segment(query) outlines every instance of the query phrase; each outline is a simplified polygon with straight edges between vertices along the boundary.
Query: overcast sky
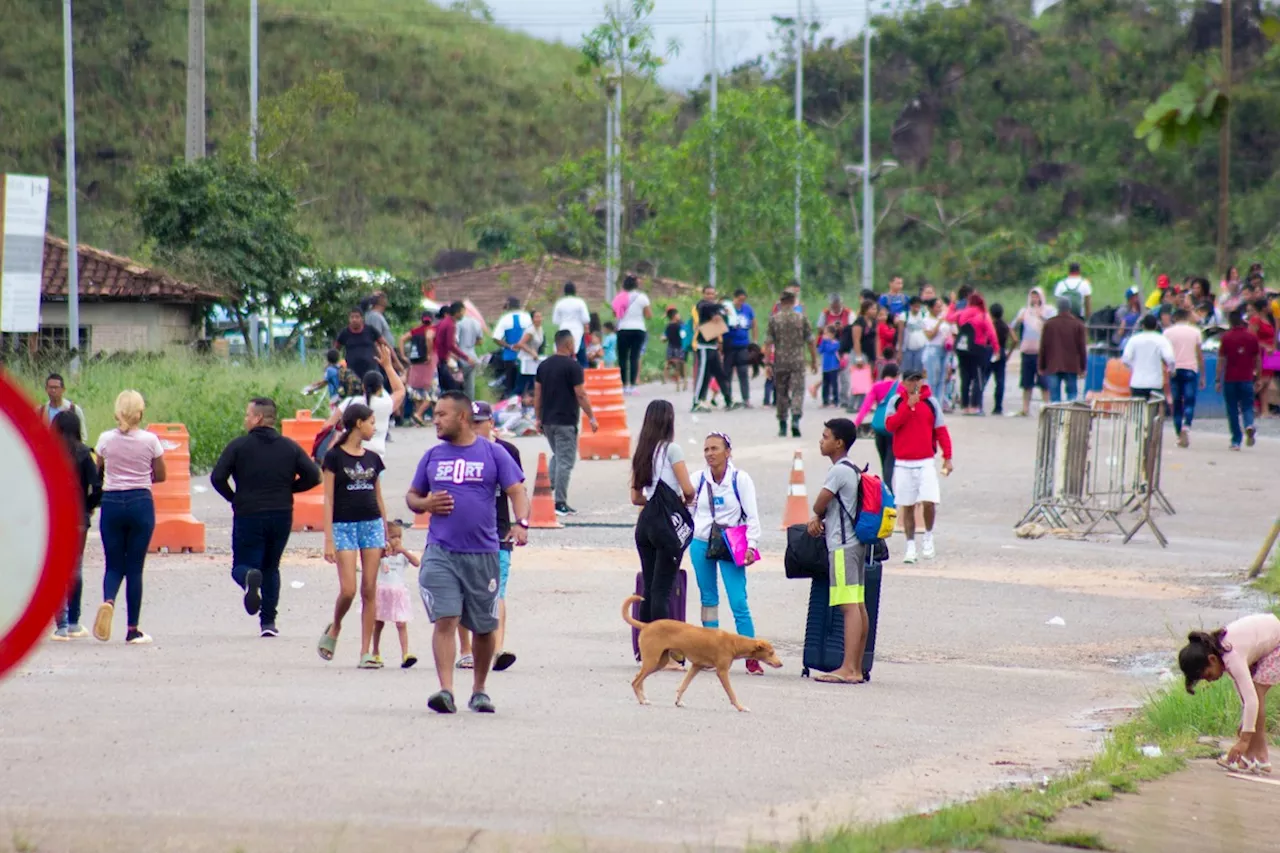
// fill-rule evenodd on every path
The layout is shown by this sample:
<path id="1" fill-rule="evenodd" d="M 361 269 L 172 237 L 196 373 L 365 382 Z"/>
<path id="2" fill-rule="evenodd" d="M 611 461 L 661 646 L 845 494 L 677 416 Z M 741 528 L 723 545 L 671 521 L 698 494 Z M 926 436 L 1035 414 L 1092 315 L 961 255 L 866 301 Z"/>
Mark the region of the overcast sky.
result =
<path id="1" fill-rule="evenodd" d="M 674 38 L 681 44 L 679 54 L 668 61 L 660 76 L 663 83 L 674 88 L 694 87 L 711 69 L 708 35 L 712 0 L 655 0 L 655 9 L 651 19 L 659 46 Z M 603 10 L 607 0 L 487 0 L 498 23 L 546 39 L 578 46 L 584 33 L 604 19 Z M 773 15 L 795 16 L 796 0 L 718 0 L 718 63 L 723 71 L 772 50 Z M 861 31 L 865 0 L 805 0 L 805 16 L 821 20 L 824 34 L 847 38 Z"/>

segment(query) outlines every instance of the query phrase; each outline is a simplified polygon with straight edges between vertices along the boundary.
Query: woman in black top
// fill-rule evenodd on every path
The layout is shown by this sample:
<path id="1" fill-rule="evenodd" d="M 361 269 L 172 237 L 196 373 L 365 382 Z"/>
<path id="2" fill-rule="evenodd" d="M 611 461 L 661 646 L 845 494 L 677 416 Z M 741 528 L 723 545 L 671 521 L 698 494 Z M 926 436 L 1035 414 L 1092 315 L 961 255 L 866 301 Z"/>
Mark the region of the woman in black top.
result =
<path id="1" fill-rule="evenodd" d="M 861 303 L 857 318 L 848 328 L 849 340 L 847 341 L 848 349 L 843 351 L 854 353 L 856 364 L 865 364 L 873 369 L 879 360 L 879 339 L 877 325 L 877 302 L 868 299 Z"/>
<path id="2" fill-rule="evenodd" d="M 53 430 L 63 438 L 78 476 L 83 512 L 79 532 L 79 546 L 74 581 L 69 593 L 65 608 L 58 616 L 56 629 L 52 638 L 61 641 L 89 637 L 89 631 L 80 625 L 82 588 L 82 561 L 91 515 L 101 501 L 102 493 L 102 474 L 92 452 L 81 440 L 81 423 L 74 411 L 68 410 L 56 415 L 52 423 Z"/>
<path id="3" fill-rule="evenodd" d="M 361 568 L 361 649 L 360 668 L 380 668 L 381 664 L 369 653 L 376 617 L 376 585 L 380 561 L 386 541 L 385 508 L 380 487 L 380 476 L 385 467 L 381 457 L 362 445 L 375 434 L 375 414 L 369 406 L 353 402 L 343 411 L 342 424 L 344 433 L 338 444 L 327 452 L 322 465 L 325 500 L 325 560 L 337 564 L 340 584 L 333 620 L 319 640 L 317 651 L 325 661 L 332 659 L 343 620 L 355 598 L 357 555 Z"/>

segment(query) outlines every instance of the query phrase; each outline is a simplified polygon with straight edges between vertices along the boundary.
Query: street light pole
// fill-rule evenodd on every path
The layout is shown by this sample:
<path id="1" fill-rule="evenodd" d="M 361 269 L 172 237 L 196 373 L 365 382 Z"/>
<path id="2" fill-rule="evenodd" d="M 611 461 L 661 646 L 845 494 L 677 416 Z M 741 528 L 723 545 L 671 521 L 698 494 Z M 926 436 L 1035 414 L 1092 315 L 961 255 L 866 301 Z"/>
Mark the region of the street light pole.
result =
<path id="1" fill-rule="evenodd" d="M 800 253 L 802 234 L 801 203 L 802 181 L 801 169 L 802 165 L 803 120 L 802 115 L 803 80 L 803 24 L 802 0 L 797 0 L 797 13 L 795 31 L 796 72 L 795 79 L 795 119 L 797 138 L 796 169 L 795 174 L 795 222 L 794 226 L 795 236 L 795 243 L 793 261 L 793 274 L 797 285 L 801 280 L 801 257 Z"/>
<path id="2" fill-rule="evenodd" d="M 79 309 L 77 206 L 76 189 L 76 150 L 72 18 L 72 0 L 63 0 L 64 22 L 64 93 L 68 251 L 67 255 L 68 321 L 68 348 L 72 354 L 70 369 L 72 375 L 78 374 L 80 364 L 80 332 Z"/>
<path id="3" fill-rule="evenodd" d="M 259 71 L 258 48 L 258 0 L 250 0 L 250 153 L 252 162 L 257 162 L 258 114 L 258 75 Z"/>
<path id="4" fill-rule="evenodd" d="M 714 289 L 717 284 L 717 249 L 718 227 L 717 177 L 716 166 L 716 146 L 718 139 L 716 121 L 718 106 L 717 26 L 717 7 L 716 0 L 711 1 L 711 31 L 710 35 L 711 69 L 710 107 L 712 123 L 712 140 L 710 154 L 710 195 L 711 199 L 710 232 L 709 284 Z"/>
<path id="5" fill-rule="evenodd" d="M 186 128 L 186 162 L 192 162 L 205 156 L 205 37 L 204 33 L 205 13 L 205 0 L 189 0 L 188 5 L 187 123 Z"/>
<path id="6" fill-rule="evenodd" d="M 608 86 L 606 90 L 606 209 L 605 213 L 606 223 L 606 249 L 605 253 L 606 277 L 606 297 L 610 302 L 612 297 L 608 292 L 610 283 L 615 279 L 613 264 L 615 238 L 614 227 L 614 195 L 613 172 L 614 138 L 614 119 L 612 87 Z"/>
<path id="7" fill-rule="evenodd" d="M 862 173 L 863 203 L 863 217 L 862 286 L 864 290 L 873 290 L 874 242 L 874 204 L 872 194 L 871 149 L 871 84 L 871 25 L 869 3 L 865 13 L 864 38 L 863 168 Z"/>

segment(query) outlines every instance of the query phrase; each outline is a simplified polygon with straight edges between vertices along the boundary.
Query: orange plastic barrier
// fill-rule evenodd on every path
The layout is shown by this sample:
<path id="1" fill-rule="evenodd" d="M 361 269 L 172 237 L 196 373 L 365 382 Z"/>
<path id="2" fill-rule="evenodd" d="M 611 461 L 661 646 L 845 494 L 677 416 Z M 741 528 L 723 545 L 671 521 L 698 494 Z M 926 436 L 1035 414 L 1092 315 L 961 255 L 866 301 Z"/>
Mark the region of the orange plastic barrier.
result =
<path id="1" fill-rule="evenodd" d="M 620 371 L 616 367 L 584 370 L 584 385 L 598 423 L 598 432 L 592 432 L 585 412 L 583 413 L 579 436 L 579 456 L 584 459 L 629 459 L 631 454 L 631 438 L 628 427 Z"/>
<path id="2" fill-rule="evenodd" d="M 806 524 L 810 518 L 810 508 L 807 498 L 807 494 L 801 450 L 796 450 L 794 456 L 781 528 L 785 530 L 789 527 L 796 524 Z"/>
<path id="3" fill-rule="evenodd" d="M 563 527 L 556 515 L 554 499 L 548 471 L 548 466 L 546 453 L 539 453 L 537 470 L 533 495 L 530 527 L 538 529 L 559 529 Z"/>
<path id="4" fill-rule="evenodd" d="M 152 492 L 155 505 L 156 524 L 148 549 L 151 554 L 165 551 L 172 553 L 186 552 L 202 554 L 205 550 L 205 525 L 192 515 L 190 461 L 190 437 L 184 424 L 152 424 L 147 429 L 158 436 L 164 449 L 164 460 L 167 474 L 165 482 L 153 484 Z"/>
<path id="5" fill-rule="evenodd" d="M 294 494 L 294 501 L 292 531 L 308 530 L 317 531 L 323 530 L 324 513 L 324 496 L 323 485 L 318 485 L 306 492 Z M 313 417 L 311 410 L 297 410 L 294 419 L 284 419 L 281 424 L 282 435 L 294 441 L 301 446 L 304 452 L 310 453 L 316 437 L 323 427 L 325 420 Z"/>
<path id="6" fill-rule="evenodd" d="M 1130 388 L 1131 370 L 1118 358 L 1108 359 L 1105 370 L 1103 387 L 1104 397 L 1127 398 L 1131 396 Z"/>

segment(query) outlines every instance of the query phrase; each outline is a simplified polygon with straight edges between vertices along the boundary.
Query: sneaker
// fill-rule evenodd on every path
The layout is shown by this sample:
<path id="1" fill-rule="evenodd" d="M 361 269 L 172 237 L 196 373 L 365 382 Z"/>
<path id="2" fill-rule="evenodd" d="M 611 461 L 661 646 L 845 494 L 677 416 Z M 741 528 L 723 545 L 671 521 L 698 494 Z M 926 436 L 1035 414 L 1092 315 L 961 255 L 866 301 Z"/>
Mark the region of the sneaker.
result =
<path id="1" fill-rule="evenodd" d="M 927 534 L 922 543 L 921 556 L 925 559 L 932 559 L 936 557 L 936 552 L 932 536 Z"/>
<path id="2" fill-rule="evenodd" d="M 71 640 L 67 626 L 59 627 L 58 626 L 49 639 L 56 641 L 66 642 Z"/>
<path id="3" fill-rule="evenodd" d="M 801 433 L 800 428 L 798 422 L 792 424 L 791 429 L 791 437 L 796 438 L 801 438 Z"/>
<path id="4" fill-rule="evenodd" d="M 488 694 L 482 693 L 474 693 L 471 697 L 468 704 L 469 709 L 477 713 L 485 713 L 490 714 L 495 713 L 495 708 Z"/>
<path id="5" fill-rule="evenodd" d="M 778 437 L 783 438 L 787 437 L 787 425 L 785 421 L 779 421 L 779 430 Z"/>
<path id="6" fill-rule="evenodd" d="M 112 602 L 105 602 L 98 607 L 93 626 L 93 636 L 100 641 L 106 642 L 110 640 L 112 627 L 112 623 L 114 612 L 114 606 Z"/>
<path id="7" fill-rule="evenodd" d="M 1252 448 L 1255 444 L 1255 426 L 1250 426 L 1245 428 L 1245 445 Z"/>
<path id="8" fill-rule="evenodd" d="M 708 413 L 712 411 L 712 409 L 704 403 L 695 403 L 691 408 L 691 413 Z"/>
<path id="9" fill-rule="evenodd" d="M 261 607 L 261 600 L 262 572 L 257 569 L 250 569 L 246 575 L 246 591 L 243 598 L 243 603 L 246 613 L 250 615 L 257 615 Z"/>
<path id="10" fill-rule="evenodd" d="M 135 628 L 128 631 L 126 638 L 126 643 L 133 645 L 151 644 L 153 641 L 151 637 L 143 632 Z"/>
<path id="11" fill-rule="evenodd" d="M 760 662 L 754 659 L 748 659 L 746 662 L 746 669 L 751 674 L 761 676 L 764 674 L 763 668 Z"/>
<path id="12" fill-rule="evenodd" d="M 1185 448 L 1189 447 L 1189 437 L 1188 432 L 1185 430 L 1179 434 L 1177 438 L 1177 446 L 1181 448 Z"/>
<path id="13" fill-rule="evenodd" d="M 67 633 L 69 638 L 74 639 L 82 639 L 90 636 L 90 632 L 78 623 L 67 626 Z"/>
<path id="14" fill-rule="evenodd" d="M 566 504 L 562 504 L 565 515 L 575 515 L 579 512 L 574 508 L 565 503 Z"/>
<path id="15" fill-rule="evenodd" d="M 903 557 L 903 564 L 914 564 L 917 560 L 917 556 L 916 547 L 914 541 L 907 541 L 906 548 Z"/>
<path id="16" fill-rule="evenodd" d="M 1241 449 L 1240 445 L 1236 444 L 1232 444 L 1228 447 L 1230 451 L 1240 451 Z"/>
<path id="17" fill-rule="evenodd" d="M 563 516 L 568 515 L 568 510 L 566 504 L 557 503 L 555 506 L 555 514 L 558 516 Z"/>
<path id="18" fill-rule="evenodd" d="M 453 695 L 449 690 L 440 690 L 429 698 L 427 705 L 430 709 L 439 714 L 452 714 L 456 713 L 456 707 Z"/>
<path id="19" fill-rule="evenodd" d="M 260 630 L 260 637 L 267 638 L 272 638 L 280 636 L 274 622 L 262 624 Z"/>

